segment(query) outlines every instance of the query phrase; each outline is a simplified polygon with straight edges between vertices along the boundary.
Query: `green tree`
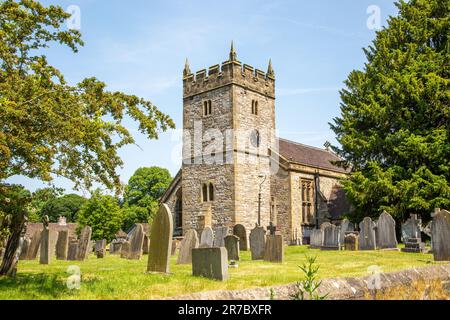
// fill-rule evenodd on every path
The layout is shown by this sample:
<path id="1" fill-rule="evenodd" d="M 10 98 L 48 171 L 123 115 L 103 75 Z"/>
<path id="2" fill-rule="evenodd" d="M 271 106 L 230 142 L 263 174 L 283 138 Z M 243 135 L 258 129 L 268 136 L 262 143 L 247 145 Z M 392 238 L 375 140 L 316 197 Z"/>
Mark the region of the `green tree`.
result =
<path id="1" fill-rule="evenodd" d="M 80 231 L 84 226 L 88 226 L 92 227 L 92 239 L 97 240 L 105 239 L 109 241 L 113 239 L 115 234 L 119 231 L 123 222 L 123 215 L 117 199 L 113 196 L 107 195 L 102 195 L 98 190 L 93 193 L 91 198 L 84 203 L 77 215 L 77 221 Z"/>
<path id="2" fill-rule="evenodd" d="M 352 168 L 351 178 L 344 183 L 347 196 L 354 206 L 353 219 L 357 220 L 367 215 L 374 217 L 385 209 L 399 219 L 404 219 L 411 213 L 420 213 L 425 220 L 430 219 L 429 213 L 436 207 L 450 207 L 450 99 L 449 82 L 449 0 L 412 0 L 396 2 L 400 15 L 388 18 L 388 26 L 377 32 L 375 41 L 365 51 L 367 62 L 363 71 L 352 71 L 345 83 L 347 87 L 341 91 L 341 116 L 335 119 L 331 125 L 341 146 L 333 148 L 344 160 L 339 164 Z"/>
<path id="3" fill-rule="evenodd" d="M 129 180 L 128 184 L 125 188 L 124 207 L 126 217 L 124 229 L 131 227 L 134 223 L 143 222 L 149 222 L 158 209 L 160 199 L 169 186 L 172 180 L 172 178 L 168 170 L 160 167 L 144 167 L 137 170 Z"/>
<path id="4" fill-rule="evenodd" d="M 43 207 L 40 212 L 40 216 L 42 217 L 46 215 L 49 217 L 50 222 L 57 222 L 59 217 L 62 216 L 67 218 L 67 222 L 76 222 L 76 216 L 80 209 L 82 207 L 86 200 L 85 198 L 79 195 L 75 194 L 64 195 L 64 196 L 52 199 L 46 203 Z"/>
<path id="5" fill-rule="evenodd" d="M 60 196 L 64 193 L 64 189 L 60 188 L 52 187 L 38 189 L 32 193 L 30 206 L 29 207 L 29 222 L 40 222 L 42 218 L 41 210 L 46 204 L 48 202 Z"/>

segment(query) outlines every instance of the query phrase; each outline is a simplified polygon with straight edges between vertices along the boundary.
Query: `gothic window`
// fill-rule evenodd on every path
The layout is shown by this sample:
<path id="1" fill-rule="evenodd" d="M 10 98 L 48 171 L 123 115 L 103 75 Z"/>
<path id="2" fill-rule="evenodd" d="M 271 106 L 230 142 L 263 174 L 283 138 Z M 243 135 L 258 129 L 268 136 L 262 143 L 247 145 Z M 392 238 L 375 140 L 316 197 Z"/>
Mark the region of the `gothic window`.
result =
<path id="1" fill-rule="evenodd" d="M 313 209 L 314 195 L 313 182 L 312 180 L 302 179 L 301 182 L 302 207 L 302 222 L 308 224 L 313 223 Z"/>
<path id="2" fill-rule="evenodd" d="M 207 184 L 203 184 L 202 187 L 202 200 L 203 202 L 207 202 L 208 200 L 208 188 Z"/>
<path id="3" fill-rule="evenodd" d="M 212 183 L 210 183 L 209 186 L 209 201 L 214 201 L 214 187 Z"/>
<path id="4" fill-rule="evenodd" d="M 212 102 L 211 100 L 207 100 L 203 102 L 203 115 L 206 116 L 211 115 L 212 113 Z"/>
<path id="5" fill-rule="evenodd" d="M 254 115 L 258 115 L 258 101 L 254 100 L 252 100 L 252 114 Z"/>

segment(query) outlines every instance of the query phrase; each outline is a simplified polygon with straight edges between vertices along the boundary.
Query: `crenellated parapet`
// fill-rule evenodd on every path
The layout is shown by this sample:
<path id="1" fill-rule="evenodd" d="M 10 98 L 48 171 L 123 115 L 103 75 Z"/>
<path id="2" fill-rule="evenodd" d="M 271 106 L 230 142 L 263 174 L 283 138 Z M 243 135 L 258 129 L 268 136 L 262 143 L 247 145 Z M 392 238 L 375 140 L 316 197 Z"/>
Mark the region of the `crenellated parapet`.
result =
<path id="1" fill-rule="evenodd" d="M 271 61 L 269 61 L 268 72 L 256 69 L 249 65 L 243 64 L 237 60 L 237 56 L 233 44 L 232 46 L 229 59 L 220 65 L 218 64 L 196 72 L 195 74 L 191 72 L 187 60 L 183 75 L 183 97 L 187 98 L 228 85 L 233 84 L 240 86 L 248 90 L 254 91 L 265 95 L 271 98 L 275 98 L 275 76 L 273 70 Z"/>

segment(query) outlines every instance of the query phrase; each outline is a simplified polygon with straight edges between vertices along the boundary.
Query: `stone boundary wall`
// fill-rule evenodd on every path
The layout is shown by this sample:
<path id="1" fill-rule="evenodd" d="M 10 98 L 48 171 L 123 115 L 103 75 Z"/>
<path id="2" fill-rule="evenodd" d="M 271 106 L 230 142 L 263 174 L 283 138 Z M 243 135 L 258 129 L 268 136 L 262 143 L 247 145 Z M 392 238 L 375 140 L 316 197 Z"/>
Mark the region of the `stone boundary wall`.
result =
<path id="1" fill-rule="evenodd" d="M 270 289 L 273 289 L 276 300 L 289 300 L 290 295 L 295 292 L 295 284 L 251 289 L 231 291 L 215 291 L 203 292 L 169 298 L 175 300 L 270 300 Z M 388 273 L 381 273 L 381 290 L 385 290 L 391 288 L 401 286 L 410 286 L 414 281 L 421 280 L 430 281 L 435 280 L 450 281 L 450 264 L 443 265 L 411 269 Z M 331 279 L 324 279 L 318 293 L 322 295 L 329 293 L 327 300 L 364 300 L 368 291 L 368 282 L 372 279 L 369 277 L 353 278 Z"/>

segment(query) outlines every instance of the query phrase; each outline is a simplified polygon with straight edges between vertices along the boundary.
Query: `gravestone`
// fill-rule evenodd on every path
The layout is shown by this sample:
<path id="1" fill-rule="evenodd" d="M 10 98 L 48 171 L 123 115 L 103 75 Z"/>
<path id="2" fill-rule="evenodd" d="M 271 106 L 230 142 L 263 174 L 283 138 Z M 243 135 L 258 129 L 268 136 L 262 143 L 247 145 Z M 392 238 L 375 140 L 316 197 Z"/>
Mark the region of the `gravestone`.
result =
<path id="1" fill-rule="evenodd" d="M 59 260 L 67 260 L 68 256 L 69 238 L 69 234 L 68 230 L 63 230 L 58 233 L 58 237 L 56 245 L 56 259 Z"/>
<path id="2" fill-rule="evenodd" d="M 233 235 L 229 235 L 225 237 L 225 247 L 227 251 L 228 256 L 228 260 L 240 261 L 240 238 L 237 236 Z"/>
<path id="3" fill-rule="evenodd" d="M 282 263 L 284 259 L 284 247 L 283 236 L 279 234 L 274 234 L 276 235 L 267 235 L 266 238 L 266 244 L 265 248 L 264 261 Z"/>
<path id="4" fill-rule="evenodd" d="M 192 268 L 193 276 L 198 276 L 221 281 L 225 281 L 229 278 L 228 273 L 228 263 L 227 250 L 221 246 L 217 248 L 194 248 L 192 251 Z"/>
<path id="5" fill-rule="evenodd" d="M 390 214 L 384 211 L 380 216 L 377 222 L 376 234 L 377 248 L 380 249 L 396 249 L 398 245 L 397 239 L 396 238 L 395 221 Z"/>
<path id="6" fill-rule="evenodd" d="M 401 225 L 402 239 L 400 239 L 404 242 L 408 241 L 408 239 L 420 239 L 421 242 L 421 237 L 422 221 L 417 214 L 411 214 L 409 219 L 404 223 Z"/>
<path id="7" fill-rule="evenodd" d="M 376 248 L 376 236 L 375 229 L 376 225 L 375 224 L 370 217 L 366 217 L 359 225 L 360 230 L 359 243 L 359 250 L 375 250 Z"/>
<path id="8" fill-rule="evenodd" d="M 214 234 L 212 228 L 210 227 L 205 227 L 202 232 L 200 242 L 200 248 L 209 248 L 213 247 L 214 238 Z"/>
<path id="9" fill-rule="evenodd" d="M 330 225 L 326 225 L 323 231 L 323 245 L 321 246 L 321 250 L 338 250 L 340 249 L 339 240 L 340 232 L 340 228 L 335 226 L 336 225 L 328 224 Z"/>
<path id="10" fill-rule="evenodd" d="M 173 230 L 173 221 L 172 214 L 169 208 L 165 203 L 160 208 L 152 223 L 150 235 L 150 245 L 147 271 L 152 272 L 169 273 L 169 261 L 171 253 Z"/>
<path id="11" fill-rule="evenodd" d="M 28 252 L 28 260 L 35 260 L 37 257 L 38 252 L 40 247 L 41 237 L 42 230 L 36 230 L 33 234 L 31 238 L 31 243 Z"/>
<path id="12" fill-rule="evenodd" d="M 97 258 L 104 258 L 106 253 L 106 245 L 107 243 L 105 239 L 101 240 L 97 240 L 95 244 L 95 251 Z"/>
<path id="13" fill-rule="evenodd" d="M 264 254 L 266 238 L 266 232 L 264 228 L 265 227 L 256 226 L 250 233 L 250 245 L 252 260 L 263 260 L 264 258 Z"/>
<path id="14" fill-rule="evenodd" d="M 198 248 L 199 244 L 199 242 L 196 230 L 192 229 L 191 229 L 186 232 L 186 233 L 182 241 L 181 241 L 179 253 L 177 261 L 177 264 L 191 264 L 192 262 L 192 249 L 197 248 Z"/>
<path id="15" fill-rule="evenodd" d="M 73 261 L 77 260 L 78 246 L 79 242 L 77 239 L 73 238 L 69 238 L 69 241 L 67 259 L 69 261 Z"/>
<path id="16" fill-rule="evenodd" d="M 20 254 L 19 259 L 20 260 L 26 260 L 28 259 L 29 251 L 31 243 L 31 239 L 27 237 L 26 236 L 23 240 Z"/>
<path id="17" fill-rule="evenodd" d="M 348 232 L 350 233 L 346 233 L 344 237 L 344 249 L 347 251 L 358 251 L 359 245 L 359 234 L 356 232 Z"/>
<path id="18" fill-rule="evenodd" d="M 243 251 L 248 251 L 247 235 L 247 231 L 246 229 L 243 225 L 239 224 L 238 224 L 234 226 L 233 230 L 233 234 L 238 237 L 239 237 L 239 249 Z"/>
<path id="19" fill-rule="evenodd" d="M 136 225 L 129 238 L 130 246 L 130 251 L 128 255 L 128 259 L 133 260 L 140 260 L 142 255 L 142 249 L 144 241 L 144 229 L 142 225 L 143 224 L 136 224 Z"/>
<path id="20" fill-rule="evenodd" d="M 129 259 L 131 249 L 131 245 L 129 241 L 124 241 L 126 242 L 123 242 L 121 247 L 120 256 L 123 259 Z"/>
<path id="21" fill-rule="evenodd" d="M 342 246 L 344 243 L 345 236 L 347 232 L 353 232 L 354 230 L 354 225 L 348 219 L 344 219 L 341 223 L 340 228 L 340 234 L 339 241 Z"/>
<path id="22" fill-rule="evenodd" d="M 321 229 L 314 229 L 311 231 L 310 238 L 310 249 L 319 249 L 323 246 L 324 234 L 323 230 Z"/>
<path id="23" fill-rule="evenodd" d="M 224 239 L 229 233 L 229 228 L 227 227 L 219 227 L 215 229 L 214 232 L 215 237 L 213 243 L 213 247 L 225 247 Z"/>
<path id="24" fill-rule="evenodd" d="M 148 235 L 144 233 L 144 238 L 142 252 L 144 255 L 148 255 L 149 253 L 149 245 L 150 247 L 149 241 L 150 243 L 149 237 Z"/>
<path id="25" fill-rule="evenodd" d="M 179 250 L 179 246 L 180 242 L 179 240 L 173 240 L 172 243 L 171 250 L 171 254 L 172 256 L 176 255 L 177 251 L 178 248 Z"/>
<path id="26" fill-rule="evenodd" d="M 40 264 L 48 265 L 51 261 L 50 244 L 50 232 L 48 226 L 43 225 L 45 226 L 41 234 L 40 255 Z"/>
<path id="27" fill-rule="evenodd" d="M 432 244 L 434 260 L 437 261 L 450 261 L 450 211 L 442 210 L 434 216 L 431 228 L 432 236 Z"/>
<path id="28" fill-rule="evenodd" d="M 77 250 L 77 260 L 79 261 L 83 261 L 87 258 L 90 253 L 89 249 L 91 248 L 91 242 L 92 228 L 89 226 L 87 226 L 82 229 L 81 233 Z"/>

